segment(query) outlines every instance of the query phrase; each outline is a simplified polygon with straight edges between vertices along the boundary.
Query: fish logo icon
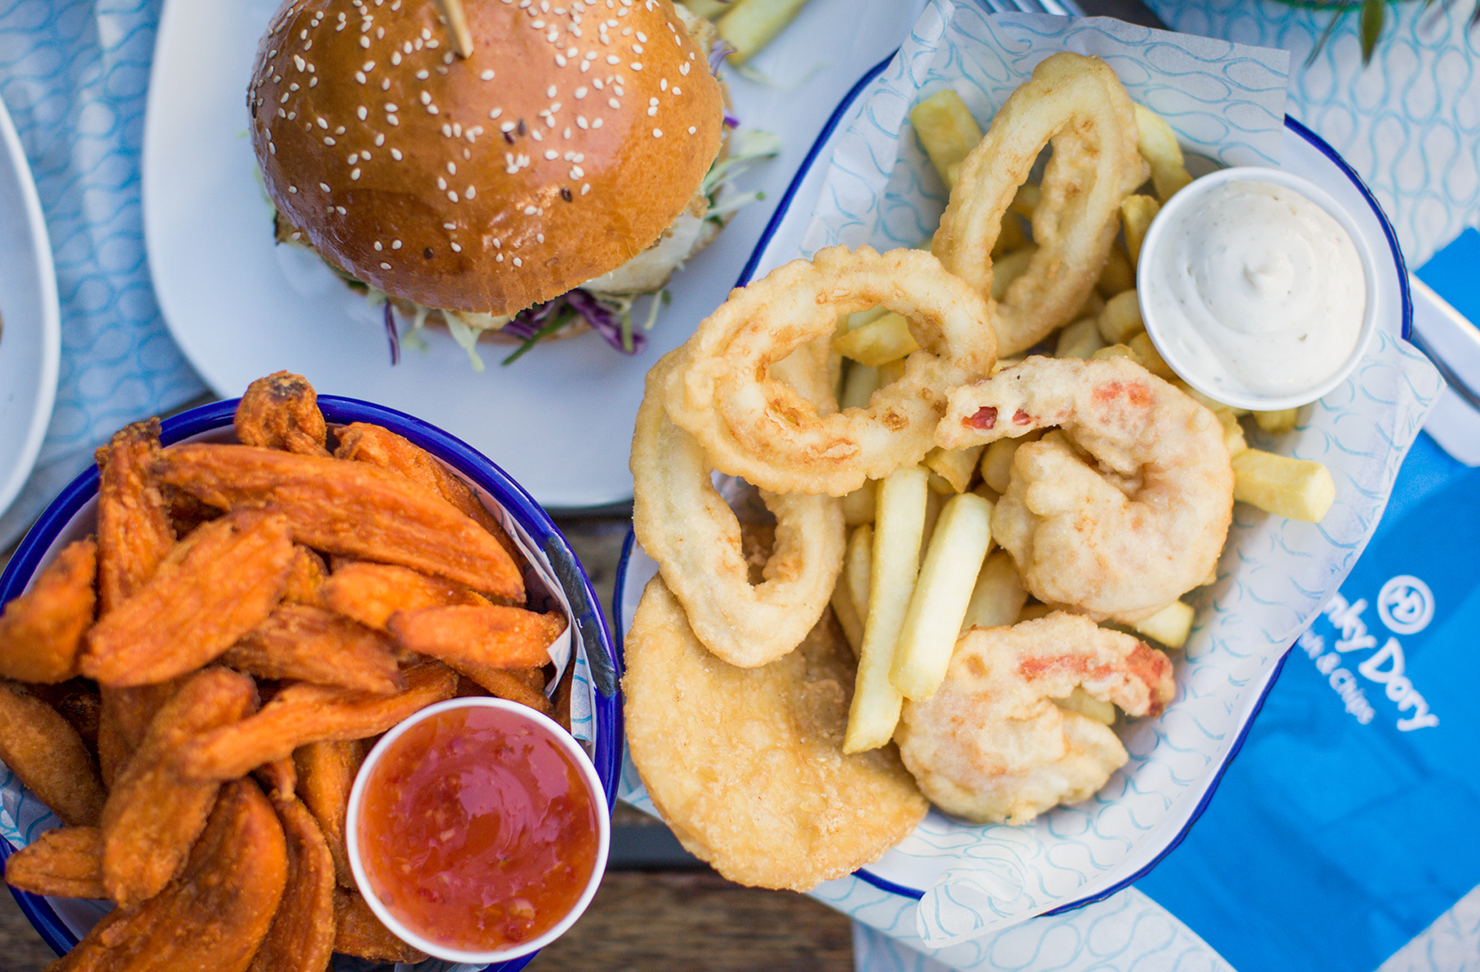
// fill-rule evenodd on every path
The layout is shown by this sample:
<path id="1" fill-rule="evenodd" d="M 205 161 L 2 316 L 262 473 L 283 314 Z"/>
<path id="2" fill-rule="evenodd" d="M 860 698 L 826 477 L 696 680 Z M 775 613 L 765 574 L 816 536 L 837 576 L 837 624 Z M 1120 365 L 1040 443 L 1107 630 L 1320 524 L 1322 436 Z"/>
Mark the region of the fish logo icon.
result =
<path id="1" fill-rule="evenodd" d="M 1419 578 L 1409 575 L 1397 575 L 1388 580 L 1380 590 L 1376 604 L 1381 621 L 1393 632 L 1400 635 L 1411 635 L 1422 631 L 1432 620 L 1435 608 L 1434 597 L 1428 586 Z"/>

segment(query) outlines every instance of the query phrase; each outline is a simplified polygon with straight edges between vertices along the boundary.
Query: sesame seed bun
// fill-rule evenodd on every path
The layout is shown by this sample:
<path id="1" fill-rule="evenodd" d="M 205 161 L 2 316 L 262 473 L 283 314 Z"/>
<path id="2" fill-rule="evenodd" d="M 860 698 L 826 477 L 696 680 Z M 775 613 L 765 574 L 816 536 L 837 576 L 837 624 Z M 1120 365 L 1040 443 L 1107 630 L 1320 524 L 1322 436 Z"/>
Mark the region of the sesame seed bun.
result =
<path id="1" fill-rule="evenodd" d="M 252 140 L 270 197 L 288 223 L 330 264 L 379 290 L 427 307 L 495 315 L 512 314 L 616 269 L 650 245 L 684 211 L 720 148 L 723 114 L 721 88 L 668 0 L 462 0 L 474 46 L 472 57 L 460 58 L 434 0 L 288 0 L 275 16 L 259 47 L 248 96 Z"/>

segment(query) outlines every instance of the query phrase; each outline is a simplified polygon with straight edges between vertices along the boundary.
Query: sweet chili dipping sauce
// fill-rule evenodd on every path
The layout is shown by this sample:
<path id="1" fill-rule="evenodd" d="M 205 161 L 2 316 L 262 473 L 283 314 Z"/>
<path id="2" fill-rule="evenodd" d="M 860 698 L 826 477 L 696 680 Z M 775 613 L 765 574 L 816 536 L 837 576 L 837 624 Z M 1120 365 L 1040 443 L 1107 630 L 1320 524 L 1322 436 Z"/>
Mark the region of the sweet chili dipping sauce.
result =
<path id="1" fill-rule="evenodd" d="M 437 712 L 413 725 L 389 744 L 365 781 L 358 817 L 358 847 L 365 875 L 381 902 L 408 928 L 429 941 L 472 953 L 510 948 L 546 933 L 567 915 L 586 891 L 598 858 L 598 811 L 572 755 L 521 716 L 499 708 L 469 707 Z"/>

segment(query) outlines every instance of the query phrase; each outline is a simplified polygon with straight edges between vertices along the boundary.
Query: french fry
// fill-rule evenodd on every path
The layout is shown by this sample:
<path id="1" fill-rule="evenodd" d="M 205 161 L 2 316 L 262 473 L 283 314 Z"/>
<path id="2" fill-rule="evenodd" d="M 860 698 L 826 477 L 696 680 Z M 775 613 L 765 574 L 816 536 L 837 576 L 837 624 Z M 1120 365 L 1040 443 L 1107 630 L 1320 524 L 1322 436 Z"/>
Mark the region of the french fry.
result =
<path id="1" fill-rule="evenodd" d="M 1256 411 L 1252 412 L 1256 424 L 1262 431 L 1274 434 L 1279 434 L 1293 431 L 1297 425 L 1299 408 L 1288 408 L 1274 411 Z"/>
<path id="2" fill-rule="evenodd" d="M 1214 409 L 1214 414 L 1218 419 L 1223 429 L 1225 444 L 1228 448 L 1230 456 L 1236 456 L 1248 448 L 1242 427 L 1236 415 L 1230 410 L 1226 408 Z"/>
<path id="3" fill-rule="evenodd" d="M 295 544 L 294 554 L 283 595 L 284 603 L 320 606 L 322 585 L 328 576 L 328 570 L 323 558 L 309 548 Z"/>
<path id="4" fill-rule="evenodd" d="M 1122 226 L 1129 258 L 1133 268 L 1137 266 L 1142 242 L 1151 223 L 1161 206 L 1154 197 L 1133 194 L 1121 201 Z"/>
<path id="5" fill-rule="evenodd" d="M 1115 357 L 1124 357 L 1129 358 L 1139 363 L 1139 357 L 1129 345 L 1122 343 L 1117 343 L 1106 346 L 1092 353 L 1090 357 L 1096 359 Z"/>
<path id="6" fill-rule="evenodd" d="M 953 90 L 943 90 L 921 101 L 911 110 L 910 119 L 919 140 L 935 169 L 948 189 L 954 187 L 961 162 L 982 139 L 982 131 L 960 97 Z"/>
<path id="7" fill-rule="evenodd" d="M 862 486 L 842 497 L 840 502 L 845 524 L 849 527 L 873 522 L 876 514 L 876 504 L 877 482 L 873 480 L 867 480 Z"/>
<path id="8" fill-rule="evenodd" d="M 919 348 L 904 317 L 897 313 L 891 312 L 834 338 L 832 344 L 833 350 L 844 357 L 863 365 L 875 367 L 901 359 Z"/>
<path id="9" fill-rule="evenodd" d="M 1010 626 L 1016 622 L 1027 598 L 1016 566 L 1007 551 L 997 550 L 987 556 L 973 587 L 961 628 Z"/>
<path id="10" fill-rule="evenodd" d="M 904 359 L 898 359 L 879 366 L 878 371 L 881 386 L 891 384 L 903 376 L 905 364 Z"/>
<path id="11" fill-rule="evenodd" d="M 1064 698 L 1051 700 L 1059 707 L 1102 723 L 1106 725 L 1113 725 L 1116 720 L 1116 710 L 1114 704 L 1106 700 L 1098 699 L 1091 695 L 1081 686 L 1075 686 L 1070 695 Z"/>
<path id="12" fill-rule="evenodd" d="M 1135 289 L 1127 289 L 1107 298 L 1104 309 L 1097 320 L 1097 326 L 1103 338 L 1110 345 L 1125 343 L 1138 331 L 1145 330 Z"/>
<path id="13" fill-rule="evenodd" d="M 551 716 L 554 711 L 553 705 L 545 693 L 545 681 L 543 668 L 538 667 L 506 669 L 449 660 L 448 664 L 467 680 L 480 688 L 482 692 L 477 694 L 491 694 L 496 697 L 519 703 Z M 459 694 L 464 694 L 460 687 Z"/>
<path id="14" fill-rule="evenodd" d="M 873 541 L 873 524 L 864 524 L 853 530 L 846 547 L 841 579 L 846 584 L 850 597 L 858 612 L 861 620 L 866 620 L 868 612 L 872 571 Z"/>
<path id="15" fill-rule="evenodd" d="M 1195 613 L 1192 607 L 1184 602 L 1177 600 L 1149 616 L 1133 623 L 1131 626 L 1136 632 L 1154 640 L 1168 648 L 1178 649 L 1183 647 L 1190 632 Z"/>
<path id="16" fill-rule="evenodd" d="M 922 463 L 945 481 L 952 492 L 963 493 L 969 488 L 985 446 L 980 445 L 966 448 L 949 450 L 935 447 L 923 458 Z"/>
<path id="17" fill-rule="evenodd" d="M 59 683 L 76 676 L 84 634 L 93 621 L 95 607 L 94 580 L 97 569 L 97 543 L 89 538 L 71 543 L 39 574 L 29 590 L 6 604 L 0 618 L 0 677 L 35 683 Z"/>
<path id="18" fill-rule="evenodd" d="M 855 657 L 860 653 L 863 639 L 863 620 L 854 603 L 844 576 L 840 574 L 835 584 L 830 600 L 831 608 Z"/>
<path id="19" fill-rule="evenodd" d="M 1162 357 L 1151 340 L 1147 332 L 1141 331 L 1131 336 L 1127 343 L 1134 353 L 1138 361 L 1151 373 L 1165 380 L 1171 381 L 1177 378 L 1175 373 Z"/>
<path id="20" fill-rule="evenodd" d="M 333 952 L 380 962 L 415 964 L 425 960 L 426 955 L 398 938 L 384 926 L 358 892 L 341 888 L 335 890 L 336 934 L 333 947 Z"/>
<path id="21" fill-rule="evenodd" d="M 1246 449 L 1231 459 L 1235 476 L 1234 499 L 1292 520 L 1319 522 L 1334 503 L 1336 492 L 1334 482 L 1328 469 L 1320 462 L 1292 458 L 1254 449 Z"/>
<path id="22" fill-rule="evenodd" d="M 972 591 L 990 546 L 992 503 L 974 494 L 964 492 L 946 501 L 924 558 L 901 629 L 890 673 L 890 681 L 906 699 L 919 700 L 931 697 L 944 679 L 951 653 L 963 623 Z"/>
<path id="23" fill-rule="evenodd" d="M 158 419 L 131 424 L 113 435 L 108 445 L 95 453 L 100 475 L 97 512 L 99 614 L 105 616 L 147 582 L 177 541 L 167 504 L 150 470 L 160 451 Z"/>
<path id="24" fill-rule="evenodd" d="M 1001 301 L 1005 296 L 1011 284 L 1026 272 L 1037 250 L 1036 246 L 1030 244 L 1019 249 L 1012 250 L 993 260 L 992 269 L 991 294 L 993 301 Z"/>
<path id="25" fill-rule="evenodd" d="M 1106 346 L 1106 342 L 1100 332 L 1095 317 L 1086 317 L 1067 325 L 1060 331 L 1053 356 L 1061 358 L 1088 358 L 1096 351 Z"/>
<path id="26" fill-rule="evenodd" d="M 1027 219 L 1031 219 L 1037 207 L 1041 197 L 1041 188 L 1039 184 L 1033 183 L 1025 183 L 1019 186 L 1009 207 L 1009 212 L 1014 212 Z"/>
<path id="27" fill-rule="evenodd" d="M 1115 295 L 1135 287 L 1135 272 L 1128 256 L 1122 247 L 1117 244 L 1110 248 L 1106 263 L 1095 285 L 1095 289 L 1107 300 Z"/>
<path id="28" fill-rule="evenodd" d="M 1138 132 L 1138 150 L 1150 165 L 1153 185 L 1160 200 L 1163 204 L 1193 179 L 1186 168 L 1183 154 L 1174 132 L 1164 119 L 1138 102 L 1135 109 Z"/>
<path id="29" fill-rule="evenodd" d="M 988 444 L 981 457 L 980 467 L 984 483 L 999 495 L 1006 492 L 1010 481 L 1012 461 L 1017 449 L 1026 442 L 1032 441 L 1038 437 L 1032 433 L 1021 437 L 1000 439 Z"/>
<path id="30" fill-rule="evenodd" d="M 874 525 L 869 590 L 864 636 L 844 743 L 844 753 L 860 752 L 885 745 L 892 736 L 902 705 L 902 696 L 892 684 L 889 677 L 898 638 L 917 576 L 929 492 L 927 471 L 919 465 L 901 467 L 879 483 L 878 514 Z"/>
<path id="31" fill-rule="evenodd" d="M 96 826 L 101 815 L 105 797 L 93 758 L 72 726 L 54 709 L 13 683 L 0 679 L 0 759 L 11 772 L 68 826 Z"/>
<path id="32" fill-rule="evenodd" d="M 734 4 L 729 0 L 683 0 L 683 6 L 697 16 L 712 20 L 719 18 L 729 11 Z"/>
<path id="33" fill-rule="evenodd" d="M 797 14 L 807 0 L 734 0 L 730 10 L 717 21 L 720 36 L 736 49 L 728 58 L 732 64 L 743 64 L 768 44 Z"/>
<path id="34" fill-rule="evenodd" d="M 1010 210 L 1002 215 L 998 236 L 991 249 L 991 256 L 994 261 L 1001 258 L 1004 254 L 1024 248 L 1031 244 L 1025 226 L 1025 220 Z"/>
<path id="35" fill-rule="evenodd" d="M 491 603 L 488 599 L 462 584 L 422 573 L 406 567 L 352 560 L 337 567 L 321 587 L 321 600 L 325 607 L 370 628 L 386 631 L 390 617 L 396 613 L 424 607 L 462 604 L 475 605 Z"/>

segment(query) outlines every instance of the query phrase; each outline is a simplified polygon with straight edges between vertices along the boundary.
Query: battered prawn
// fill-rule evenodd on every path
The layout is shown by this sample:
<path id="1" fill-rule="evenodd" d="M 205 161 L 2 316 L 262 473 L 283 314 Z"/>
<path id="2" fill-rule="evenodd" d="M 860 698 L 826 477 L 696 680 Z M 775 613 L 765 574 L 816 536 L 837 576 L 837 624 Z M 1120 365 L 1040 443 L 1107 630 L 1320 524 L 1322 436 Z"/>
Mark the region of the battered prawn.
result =
<path id="1" fill-rule="evenodd" d="M 1044 602 L 1071 606 L 1095 618 L 1131 622 L 1150 615 L 1205 581 L 1216 565 L 1231 521 L 1234 476 L 1217 419 L 1207 408 L 1127 358 L 1065 359 L 1033 357 L 988 379 L 954 389 L 936 435 L 942 448 L 961 448 L 1056 426 L 1059 430 L 1018 448 L 1013 458 L 1009 486 L 993 513 L 993 538 L 1014 557 L 1027 590 Z"/>
<path id="2" fill-rule="evenodd" d="M 926 796 L 942 810 L 975 822 L 1023 824 L 1055 805 L 1076 803 L 1096 793 L 1129 757 L 1110 726 L 1056 705 L 1053 700 L 1067 698 L 1076 687 L 1135 716 L 1158 715 L 1175 694 L 1172 665 L 1166 655 L 1129 634 L 1101 628 L 1083 615 L 1056 613 L 1009 627 L 970 628 L 959 638 L 943 684 L 931 699 L 906 702 L 895 737 L 905 764 Z"/>

